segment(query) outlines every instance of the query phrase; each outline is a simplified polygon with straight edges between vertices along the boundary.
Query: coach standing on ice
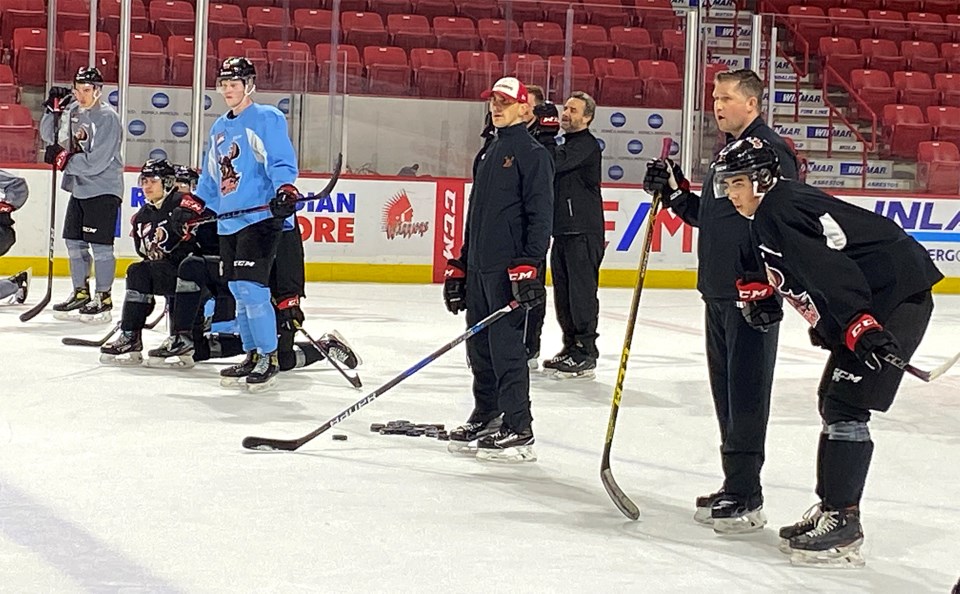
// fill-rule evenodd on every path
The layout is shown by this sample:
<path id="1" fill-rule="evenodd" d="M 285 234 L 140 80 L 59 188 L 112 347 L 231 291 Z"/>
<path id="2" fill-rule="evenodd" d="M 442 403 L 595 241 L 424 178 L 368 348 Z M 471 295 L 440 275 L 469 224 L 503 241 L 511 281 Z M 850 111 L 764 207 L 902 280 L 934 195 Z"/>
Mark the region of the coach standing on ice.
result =
<path id="1" fill-rule="evenodd" d="M 761 331 L 747 324 L 738 308 L 737 271 L 742 251 L 750 252 L 749 221 L 740 216 L 727 199 L 716 199 L 711 172 L 703 181 L 702 197 L 692 194 L 679 166 L 671 161 L 654 160 L 649 163 L 644 182 L 645 191 L 661 194 L 664 206 L 670 208 L 687 223 L 699 228 L 698 251 L 698 288 L 706 305 L 706 351 L 711 389 L 721 434 L 721 453 L 724 482 L 721 491 L 697 498 L 696 521 L 712 525 L 717 533 L 737 533 L 762 529 L 766 522 L 762 509 L 763 499 L 760 478 L 779 330 L 778 320 L 782 317 L 781 305 L 773 296 L 755 304 L 777 320 Z M 797 174 L 796 157 L 781 137 L 763 122 L 760 111 L 764 86 L 753 70 L 738 70 L 718 73 L 714 91 L 714 113 L 719 129 L 726 133 L 727 142 L 750 136 L 761 138 L 769 143 L 778 156 L 783 177 L 795 179 Z"/>
<path id="2" fill-rule="evenodd" d="M 111 318 L 112 301 L 111 291 L 116 271 L 114 236 L 120 209 L 123 186 L 120 150 L 122 130 L 118 113 L 101 99 L 104 80 L 98 69 L 91 67 L 81 67 L 73 79 L 73 91 L 63 87 L 51 87 L 40 124 L 40 134 L 47 146 L 44 160 L 63 172 L 62 189 L 71 194 L 67 207 L 63 231 L 69 258 L 69 265 L 74 291 L 66 301 L 54 305 L 55 317 L 65 318 L 76 311 L 84 321 L 108 322 Z M 54 138 L 55 122 L 54 101 L 63 109 L 58 138 Z M 88 283 L 91 263 L 94 269 L 96 294 L 91 298 Z"/>
<path id="3" fill-rule="evenodd" d="M 549 153 L 529 135 L 523 119 L 530 109 L 527 88 L 516 78 L 504 77 L 481 96 L 489 99 L 489 110 L 498 133 L 478 159 L 467 214 L 463 245 L 459 259 L 449 260 L 445 274 L 444 298 L 447 308 L 454 314 L 466 309 L 467 324 L 471 326 L 515 299 L 527 311 L 545 301 L 546 291 L 536 268 L 545 258 L 551 231 L 554 168 Z M 529 395 L 529 373 L 523 339 L 525 316 L 518 312 L 512 312 L 467 341 L 468 356 L 474 378 L 473 387 L 475 407 L 467 422 L 450 433 L 452 452 L 472 451 L 471 442 L 478 440 L 477 458 L 499 461 L 536 461 Z"/>

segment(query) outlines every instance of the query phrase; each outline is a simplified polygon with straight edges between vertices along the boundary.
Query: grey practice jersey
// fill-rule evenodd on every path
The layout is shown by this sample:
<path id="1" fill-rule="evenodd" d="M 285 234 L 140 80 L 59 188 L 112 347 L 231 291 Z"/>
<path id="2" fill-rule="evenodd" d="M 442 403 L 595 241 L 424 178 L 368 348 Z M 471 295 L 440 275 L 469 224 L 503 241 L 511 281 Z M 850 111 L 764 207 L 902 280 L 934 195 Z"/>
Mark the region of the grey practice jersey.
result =
<path id="1" fill-rule="evenodd" d="M 40 123 L 40 135 L 46 144 L 58 144 L 73 154 L 63 172 L 62 188 L 78 199 L 89 198 L 102 195 L 113 195 L 121 197 L 123 193 L 122 165 L 120 149 L 122 131 L 119 117 L 116 111 L 105 102 L 101 102 L 88 109 L 81 109 L 75 101 L 61 117 L 60 136 L 54 140 L 54 117 L 50 112 L 44 113 Z"/>
<path id="2" fill-rule="evenodd" d="M 23 178 L 15 176 L 3 170 L 0 170 L 0 201 L 9 204 L 16 210 L 22 207 L 28 198 L 28 188 L 26 182 Z"/>

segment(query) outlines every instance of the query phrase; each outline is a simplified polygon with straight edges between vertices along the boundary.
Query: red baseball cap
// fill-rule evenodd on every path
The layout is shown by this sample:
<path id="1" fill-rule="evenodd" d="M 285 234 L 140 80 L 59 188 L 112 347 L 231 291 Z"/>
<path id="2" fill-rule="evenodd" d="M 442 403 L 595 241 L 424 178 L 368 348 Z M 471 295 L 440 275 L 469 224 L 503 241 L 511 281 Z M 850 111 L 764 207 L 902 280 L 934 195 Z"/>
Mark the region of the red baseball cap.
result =
<path id="1" fill-rule="evenodd" d="M 495 93 L 505 98 L 513 100 L 519 103 L 528 103 L 528 95 L 526 86 L 516 78 L 512 77 L 503 77 L 496 82 L 491 89 L 485 91 L 481 94 L 481 98 L 488 99 L 491 95 Z"/>

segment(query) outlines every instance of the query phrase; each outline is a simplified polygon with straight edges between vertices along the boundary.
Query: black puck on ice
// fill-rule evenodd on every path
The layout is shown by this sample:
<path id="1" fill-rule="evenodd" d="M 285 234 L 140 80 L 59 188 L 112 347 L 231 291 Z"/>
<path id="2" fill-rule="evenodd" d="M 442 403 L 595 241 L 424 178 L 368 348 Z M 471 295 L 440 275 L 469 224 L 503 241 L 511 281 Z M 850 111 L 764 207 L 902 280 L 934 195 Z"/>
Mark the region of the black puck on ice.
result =
<path id="1" fill-rule="evenodd" d="M 334 434 L 332 437 L 334 441 L 346 441 L 348 438 L 348 436 L 344 434 Z"/>
<path id="2" fill-rule="evenodd" d="M 378 432 L 385 427 L 385 425 L 380 423 L 374 423 L 370 425 L 370 431 L 373 432 Z"/>
<path id="3" fill-rule="evenodd" d="M 449 441 L 449 435 L 446 431 L 442 431 L 437 434 L 437 439 L 441 441 Z"/>

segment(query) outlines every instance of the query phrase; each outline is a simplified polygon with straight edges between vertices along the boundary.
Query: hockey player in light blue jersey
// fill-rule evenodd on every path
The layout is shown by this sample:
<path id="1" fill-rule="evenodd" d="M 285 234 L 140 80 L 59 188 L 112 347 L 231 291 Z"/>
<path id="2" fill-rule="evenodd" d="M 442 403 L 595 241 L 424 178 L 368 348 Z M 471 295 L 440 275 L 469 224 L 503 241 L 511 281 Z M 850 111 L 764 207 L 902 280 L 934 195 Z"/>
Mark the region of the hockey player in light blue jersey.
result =
<path id="1" fill-rule="evenodd" d="M 268 285 L 282 230 L 292 228 L 296 203 L 300 195 L 294 184 L 298 175 L 296 156 L 287 132 L 287 123 L 282 113 L 274 107 L 255 103 L 250 96 L 255 90 L 255 68 L 247 58 L 228 58 L 223 63 L 217 76 L 217 86 L 229 110 L 214 123 L 210 133 L 208 151 L 196 193 L 214 212 L 223 213 L 269 205 L 269 209 L 219 221 L 220 249 L 224 275 L 237 304 L 236 317 L 247 358 L 241 363 L 221 371 L 224 385 L 235 385 L 238 377 L 248 385 L 271 384 L 279 370 L 277 351 L 278 346 L 276 321 Z"/>

